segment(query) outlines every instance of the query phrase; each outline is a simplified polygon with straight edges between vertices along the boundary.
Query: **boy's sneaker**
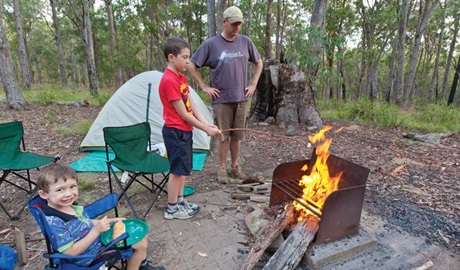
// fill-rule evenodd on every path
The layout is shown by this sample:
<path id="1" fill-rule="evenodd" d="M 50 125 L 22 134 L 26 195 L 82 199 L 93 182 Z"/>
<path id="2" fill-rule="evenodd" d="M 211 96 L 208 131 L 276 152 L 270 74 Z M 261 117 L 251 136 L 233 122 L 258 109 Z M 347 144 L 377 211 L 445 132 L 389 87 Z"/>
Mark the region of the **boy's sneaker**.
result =
<path id="1" fill-rule="evenodd" d="M 177 204 L 182 206 L 187 210 L 189 210 L 196 213 L 197 212 L 201 209 L 200 208 L 196 203 L 194 203 L 189 202 L 185 199 L 180 203 Z"/>
<path id="2" fill-rule="evenodd" d="M 164 218 L 167 219 L 188 219 L 194 217 L 196 213 L 190 210 L 186 210 L 184 207 L 184 206 L 178 204 L 177 208 L 175 210 L 171 211 L 167 208 L 165 212 L 164 213 Z"/>

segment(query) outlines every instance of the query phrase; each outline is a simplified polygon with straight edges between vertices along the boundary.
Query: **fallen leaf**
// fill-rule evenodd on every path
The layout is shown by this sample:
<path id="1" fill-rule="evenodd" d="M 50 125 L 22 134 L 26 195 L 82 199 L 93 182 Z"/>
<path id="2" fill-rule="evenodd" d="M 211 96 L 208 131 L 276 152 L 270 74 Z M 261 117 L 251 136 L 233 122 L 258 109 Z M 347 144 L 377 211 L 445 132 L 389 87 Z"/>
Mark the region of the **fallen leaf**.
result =
<path id="1" fill-rule="evenodd" d="M 406 164 L 402 164 L 398 166 L 392 171 L 392 175 L 396 175 L 397 173 L 402 171 L 406 169 L 405 168 Z"/>

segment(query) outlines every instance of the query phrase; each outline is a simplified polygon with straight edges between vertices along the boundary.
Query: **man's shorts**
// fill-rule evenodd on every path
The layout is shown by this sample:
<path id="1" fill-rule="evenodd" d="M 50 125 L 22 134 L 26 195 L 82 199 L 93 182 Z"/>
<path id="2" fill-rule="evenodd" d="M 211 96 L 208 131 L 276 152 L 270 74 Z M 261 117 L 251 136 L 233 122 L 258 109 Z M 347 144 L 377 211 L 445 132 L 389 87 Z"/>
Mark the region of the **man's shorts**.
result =
<path id="1" fill-rule="evenodd" d="M 164 142 L 167 152 L 168 159 L 170 164 L 170 173 L 176 175 L 187 176 L 191 174 L 192 166 L 192 155 L 193 135 L 192 131 L 185 131 L 175 128 L 170 128 L 163 125 L 162 133 Z"/>
<path id="2" fill-rule="evenodd" d="M 233 103 L 220 103 L 212 105 L 213 109 L 214 116 L 215 122 L 219 129 L 223 131 L 229 129 L 242 129 L 246 127 L 247 102 L 237 102 Z M 238 130 L 234 131 L 223 132 L 220 136 L 218 140 L 225 141 L 230 137 L 236 140 L 243 141 L 245 136 L 245 130 Z"/>

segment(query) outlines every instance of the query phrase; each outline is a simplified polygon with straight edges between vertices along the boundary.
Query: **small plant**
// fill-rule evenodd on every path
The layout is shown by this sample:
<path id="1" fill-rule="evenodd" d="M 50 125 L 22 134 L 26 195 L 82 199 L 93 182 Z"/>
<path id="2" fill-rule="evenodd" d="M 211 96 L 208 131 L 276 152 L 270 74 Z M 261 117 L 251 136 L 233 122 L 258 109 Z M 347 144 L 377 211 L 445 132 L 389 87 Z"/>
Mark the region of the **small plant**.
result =
<path id="1" fill-rule="evenodd" d="M 83 136 L 87 134 L 92 124 L 92 122 L 90 121 L 82 121 L 77 123 L 73 126 L 72 133 L 77 135 L 81 135 Z"/>
<path id="2" fill-rule="evenodd" d="M 72 130 L 68 128 L 64 127 L 55 127 L 54 129 L 53 127 L 53 132 L 54 132 L 61 135 L 65 138 L 67 138 L 71 136 L 72 134 L 73 136 Z"/>

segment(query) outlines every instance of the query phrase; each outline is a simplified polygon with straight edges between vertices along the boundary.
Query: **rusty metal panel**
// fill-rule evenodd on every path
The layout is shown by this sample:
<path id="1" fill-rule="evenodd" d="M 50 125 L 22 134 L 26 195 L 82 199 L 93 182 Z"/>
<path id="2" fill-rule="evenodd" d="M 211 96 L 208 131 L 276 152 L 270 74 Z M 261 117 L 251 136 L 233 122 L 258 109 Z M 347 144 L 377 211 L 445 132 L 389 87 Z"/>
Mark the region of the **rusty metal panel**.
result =
<path id="1" fill-rule="evenodd" d="M 369 173 L 369 169 L 356 164 L 334 155 L 330 155 L 327 161 L 330 176 L 336 175 L 340 172 L 343 172 L 337 190 L 331 193 L 326 199 L 321 214 L 316 213 L 321 219 L 318 232 L 316 236 L 315 243 L 322 243 L 337 240 L 346 236 L 358 233 L 367 180 Z M 315 149 L 314 148 L 311 160 L 301 160 L 281 164 L 276 167 L 273 174 L 271 193 L 269 207 L 292 201 L 302 196 L 302 188 L 297 184 L 303 175 L 310 174 L 310 170 L 316 161 Z M 305 172 L 300 169 L 307 163 L 310 168 Z M 312 210 L 310 205 L 303 205 Z"/>

